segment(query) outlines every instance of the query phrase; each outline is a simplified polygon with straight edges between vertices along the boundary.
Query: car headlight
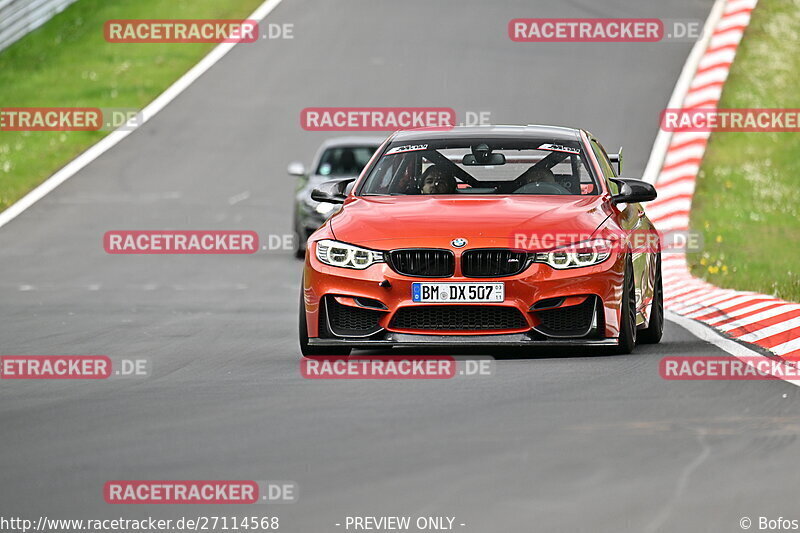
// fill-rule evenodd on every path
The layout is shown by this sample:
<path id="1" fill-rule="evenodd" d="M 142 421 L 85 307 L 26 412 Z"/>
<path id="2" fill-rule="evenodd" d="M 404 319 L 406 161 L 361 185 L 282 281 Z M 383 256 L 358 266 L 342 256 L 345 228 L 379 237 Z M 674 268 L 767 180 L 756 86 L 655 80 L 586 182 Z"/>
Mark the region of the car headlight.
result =
<path id="1" fill-rule="evenodd" d="M 361 269 L 365 269 L 374 264 L 384 262 L 384 256 L 383 252 L 368 249 L 332 240 L 323 240 L 316 243 L 316 256 L 318 260 L 327 265 L 344 268 Z"/>
<path id="2" fill-rule="evenodd" d="M 314 208 L 317 213 L 323 215 L 327 215 L 333 211 L 337 207 L 336 204 L 325 202 L 321 202 Z"/>
<path id="3" fill-rule="evenodd" d="M 585 241 L 554 249 L 546 252 L 539 252 L 535 254 L 534 261 L 540 263 L 544 263 L 556 269 L 564 269 L 577 268 L 591 266 L 601 263 L 610 257 L 613 246 L 613 242 L 603 239 L 597 239 L 593 240 Z"/>

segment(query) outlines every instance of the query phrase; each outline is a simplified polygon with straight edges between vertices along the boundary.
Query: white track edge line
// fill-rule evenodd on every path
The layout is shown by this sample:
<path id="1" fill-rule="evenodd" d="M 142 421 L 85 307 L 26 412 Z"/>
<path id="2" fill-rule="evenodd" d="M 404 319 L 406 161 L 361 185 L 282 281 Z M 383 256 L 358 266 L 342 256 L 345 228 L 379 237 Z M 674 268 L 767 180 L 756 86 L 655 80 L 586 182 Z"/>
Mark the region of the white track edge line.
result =
<path id="1" fill-rule="evenodd" d="M 90 147 L 0 214 L 0 229 L 60 185 L 118 143 L 158 113 L 229 52 L 238 43 L 221 43 L 215 47 L 196 64 L 142 110 L 137 123 L 124 124 Z M 261 21 L 283 0 L 266 0 L 246 19 Z"/>

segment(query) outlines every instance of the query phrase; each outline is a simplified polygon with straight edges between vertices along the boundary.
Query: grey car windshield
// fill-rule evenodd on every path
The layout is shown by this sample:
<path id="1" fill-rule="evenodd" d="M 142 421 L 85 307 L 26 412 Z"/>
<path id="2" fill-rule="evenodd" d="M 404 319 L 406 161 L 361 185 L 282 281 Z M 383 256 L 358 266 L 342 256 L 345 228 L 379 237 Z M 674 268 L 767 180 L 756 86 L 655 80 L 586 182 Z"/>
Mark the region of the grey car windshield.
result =
<path id="1" fill-rule="evenodd" d="M 358 175 L 369 160 L 377 148 L 377 146 L 342 146 L 325 149 L 316 170 L 316 174 L 326 176 L 351 176 Z"/>
<path id="2" fill-rule="evenodd" d="M 579 142 L 545 140 L 491 141 L 478 140 L 398 142 L 390 144 L 357 193 L 362 195 L 479 194 L 499 195 L 516 194 L 543 195 L 598 195 L 600 190 L 593 176 L 587 169 L 586 157 Z"/>

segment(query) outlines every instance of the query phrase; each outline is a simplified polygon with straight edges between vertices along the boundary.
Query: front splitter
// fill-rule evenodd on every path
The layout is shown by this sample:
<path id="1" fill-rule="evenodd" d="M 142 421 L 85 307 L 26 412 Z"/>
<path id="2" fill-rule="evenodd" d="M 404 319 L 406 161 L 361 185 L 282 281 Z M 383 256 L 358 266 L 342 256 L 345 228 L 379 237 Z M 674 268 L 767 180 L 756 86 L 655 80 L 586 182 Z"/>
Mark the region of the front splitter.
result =
<path id="1" fill-rule="evenodd" d="M 377 339 L 353 338 L 309 338 L 309 346 L 350 346 L 356 348 L 403 346 L 414 347 L 438 347 L 458 345 L 464 346 L 617 346 L 619 341 L 615 338 L 603 339 L 587 339 L 583 338 L 563 339 L 536 339 L 525 333 L 515 334 L 487 335 L 424 335 L 393 333 L 389 332 L 382 338 Z"/>

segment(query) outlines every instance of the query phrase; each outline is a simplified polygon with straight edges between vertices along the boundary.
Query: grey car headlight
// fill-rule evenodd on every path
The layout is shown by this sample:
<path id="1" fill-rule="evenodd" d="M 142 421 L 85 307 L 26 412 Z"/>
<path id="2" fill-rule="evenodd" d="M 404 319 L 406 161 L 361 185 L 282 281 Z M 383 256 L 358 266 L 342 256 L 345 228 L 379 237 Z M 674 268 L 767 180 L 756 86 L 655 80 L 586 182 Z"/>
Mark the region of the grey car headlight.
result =
<path id="1" fill-rule="evenodd" d="M 354 245 L 332 240 L 321 240 L 316 243 L 316 256 L 319 261 L 327 265 L 345 268 L 359 269 L 360 270 L 365 269 L 374 264 L 384 262 L 384 256 L 383 252 L 360 247 Z"/>
<path id="2" fill-rule="evenodd" d="M 326 215 L 330 214 L 333 210 L 337 208 L 337 205 L 335 204 L 324 202 L 320 202 L 313 208 L 316 212 L 322 215 Z"/>

